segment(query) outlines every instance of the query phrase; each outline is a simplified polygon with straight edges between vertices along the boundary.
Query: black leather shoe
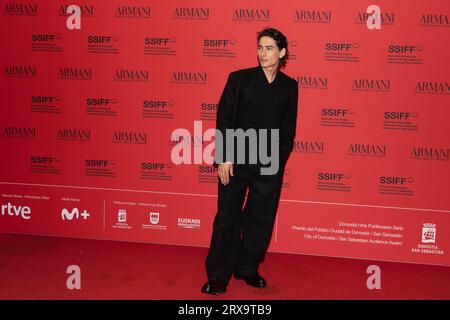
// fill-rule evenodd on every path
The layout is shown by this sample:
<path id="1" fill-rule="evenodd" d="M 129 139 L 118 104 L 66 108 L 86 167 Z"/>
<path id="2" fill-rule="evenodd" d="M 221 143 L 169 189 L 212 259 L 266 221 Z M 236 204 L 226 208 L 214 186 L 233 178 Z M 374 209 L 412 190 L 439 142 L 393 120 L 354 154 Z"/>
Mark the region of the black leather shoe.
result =
<path id="1" fill-rule="evenodd" d="M 202 293 L 216 295 L 222 294 L 226 292 L 227 287 L 227 283 L 219 279 L 211 279 L 204 284 L 201 289 Z"/>
<path id="2" fill-rule="evenodd" d="M 252 275 L 247 276 L 239 275 L 238 273 L 234 273 L 234 278 L 236 279 L 243 280 L 249 285 L 253 287 L 259 288 L 263 288 L 267 286 L 266 280 L 257 273 Z"/>

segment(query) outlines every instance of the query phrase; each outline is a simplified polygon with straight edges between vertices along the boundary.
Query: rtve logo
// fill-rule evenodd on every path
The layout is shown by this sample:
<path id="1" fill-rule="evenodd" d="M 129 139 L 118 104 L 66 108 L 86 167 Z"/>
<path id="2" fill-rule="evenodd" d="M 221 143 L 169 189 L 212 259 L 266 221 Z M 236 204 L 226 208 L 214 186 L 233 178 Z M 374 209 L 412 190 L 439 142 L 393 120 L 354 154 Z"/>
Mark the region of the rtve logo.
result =
<path id="1" fill-rule="evenodd" d="M 69 220 L 69 221 L 74 219 L 80 219 L 80 217 L 85 220 L 87 220 L 90 215 L 86 210 L 80 213 L 79 212 L 78 208 L 73 208 L 69 213 L 68 209 L 64 208 L 63 208 L 61 213 L 62 219 L 63 220 Z"/>
<path id="2" fill-rule="evenodd" d="M 23 218 L 23 219 L 28 220 L 31 218 L 31 208 L 27 206 L 15 206 L 8 202 L 7 204 L 3 205 L 1 205 L 1 215 L 4 216 L 4 215 L 15 216 Z"/>

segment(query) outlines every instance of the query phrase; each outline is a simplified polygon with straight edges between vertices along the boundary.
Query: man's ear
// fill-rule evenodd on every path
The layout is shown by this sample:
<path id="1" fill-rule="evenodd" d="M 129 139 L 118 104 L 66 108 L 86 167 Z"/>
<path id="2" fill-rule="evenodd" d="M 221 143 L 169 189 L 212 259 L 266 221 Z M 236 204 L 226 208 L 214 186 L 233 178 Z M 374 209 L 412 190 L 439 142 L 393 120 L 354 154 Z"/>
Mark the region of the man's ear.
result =
<path id="1" fill-rule="evenodd" d="M 284 49 L 280 50 L 280 54 L 279 57 L 280 59 L 284 57 L 286 53 L 286 48 L 282 48 Z"/>

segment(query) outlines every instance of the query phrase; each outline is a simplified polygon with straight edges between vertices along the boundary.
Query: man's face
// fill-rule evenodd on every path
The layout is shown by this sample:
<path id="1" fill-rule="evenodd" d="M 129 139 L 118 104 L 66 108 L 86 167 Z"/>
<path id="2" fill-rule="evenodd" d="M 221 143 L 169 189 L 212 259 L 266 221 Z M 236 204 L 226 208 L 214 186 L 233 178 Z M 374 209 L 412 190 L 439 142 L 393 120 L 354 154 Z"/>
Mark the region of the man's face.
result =
<path id="1" fill-rule="evenodd" d="M 260 38 L 257 49 L 258 57 L 261 67 L 265 68 L 274 67 L 278 68 L 279 60 L 285 55 L 286 51 L 285 48 L 279 50 L 275 42 L 275 40 L 268 36 L 264 36 Z"/>

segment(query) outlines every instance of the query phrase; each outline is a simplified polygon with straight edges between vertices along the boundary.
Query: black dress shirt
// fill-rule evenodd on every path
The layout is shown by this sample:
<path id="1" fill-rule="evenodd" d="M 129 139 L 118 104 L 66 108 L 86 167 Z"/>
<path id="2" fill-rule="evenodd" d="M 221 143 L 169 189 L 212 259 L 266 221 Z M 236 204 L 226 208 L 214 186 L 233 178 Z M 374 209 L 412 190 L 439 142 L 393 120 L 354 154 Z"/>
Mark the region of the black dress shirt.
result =
<path id="1" fill-rule="evenodd" d="M 255 129 L 257 136 L 256 144 L 249 139 L 246 139 L 245 150 L 245 163 L 250 163 L 250 146 L 253 145 L 253 153 L 257 160 L 257 164 L 259 164 L 258 149 L 259 151 L 260 141 L 259 129 L 267 129 L 267 135 L 265 140 L 261 142 L 266 144 L 269 151 L 268 156 L 272 155 L 271 148 L 271 129 L 280 129 L 283 115 L 281 105 L 282 100 L 281 97 L 282 92 L 280 87 L 279 74 L 277 73 L 273 81 L 270 84 L 262 68 L 258 66 L 257 77 L 257 81 L 251 97 L 245 106 L 242 115 L 237 124 L 237 128 L 241 128 L 244 130 L 251 129 Z M 235 147 L 235 155 L 239 152 Z M 236 157 L 234 162 L 237 162 Z"/>
<path id="2" fill-rule="evenodd" d="M 230 153 L 226 151 L 228 143 L 225 138 L 227 129 L 250 128 L 258 129 L 263 128 L 280 128 L 280 162 L 283 168 L 293 148 L 296 129 L 298 102 L 298 82 L 279 70 L 273 82 L 269 83 L 261 66 L 249 68 L 237 70 L 230 73 L 219 101 L 216 120 L 217 134 L 224 138 L 216 137 L 215 150 L 216 148 L 214 163 L 218 164 L 228 161 L 236 163 Z M 221 144 L 216 143 L 221 140 Z"/>

